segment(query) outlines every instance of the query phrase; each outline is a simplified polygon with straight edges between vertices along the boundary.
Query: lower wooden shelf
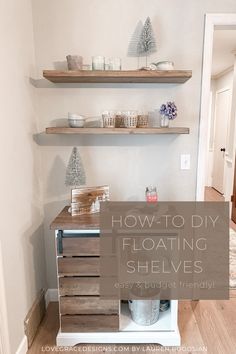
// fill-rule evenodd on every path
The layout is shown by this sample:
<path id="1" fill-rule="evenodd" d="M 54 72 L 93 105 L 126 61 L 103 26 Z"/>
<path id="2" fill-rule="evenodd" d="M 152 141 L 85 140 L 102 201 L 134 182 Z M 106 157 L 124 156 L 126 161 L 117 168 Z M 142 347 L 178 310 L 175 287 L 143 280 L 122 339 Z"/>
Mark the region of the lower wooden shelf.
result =
<path id="1" fill-rule="evenodd" d="M 90 134 L 95 135 L 93 134 L 99 135 L 99 134 L 103 135 L 107 135 L 111 134 L 116 135 L 141 135 L 170 134 L 189 134 L 190 130 L 186 127 L 175 127 L 161 128 L 163 127 L 157 128 L 80 128 L 60 127 L 47 127 L 46 130 L 46 134 L 85 134 L 89 135 Z"/>

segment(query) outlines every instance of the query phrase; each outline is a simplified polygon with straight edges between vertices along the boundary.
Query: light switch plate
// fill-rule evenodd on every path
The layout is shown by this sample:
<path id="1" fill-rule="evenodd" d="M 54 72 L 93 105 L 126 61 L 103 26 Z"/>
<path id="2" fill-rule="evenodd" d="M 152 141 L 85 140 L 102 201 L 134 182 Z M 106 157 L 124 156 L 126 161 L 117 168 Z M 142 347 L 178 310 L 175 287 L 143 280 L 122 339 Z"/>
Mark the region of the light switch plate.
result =
<path id="1" fill-rule="evenodd" d="M 180 162 L 180 166 L 181 170 L 189 170 L 190 168 L 190 154 L 181 154 Z"/>

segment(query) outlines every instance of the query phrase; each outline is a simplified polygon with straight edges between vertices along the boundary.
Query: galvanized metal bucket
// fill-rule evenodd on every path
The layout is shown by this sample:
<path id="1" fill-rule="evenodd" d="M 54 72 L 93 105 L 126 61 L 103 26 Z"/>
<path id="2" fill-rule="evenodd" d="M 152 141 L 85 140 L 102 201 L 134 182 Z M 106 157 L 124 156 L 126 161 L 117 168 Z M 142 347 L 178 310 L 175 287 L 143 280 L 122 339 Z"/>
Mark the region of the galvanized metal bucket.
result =
<path id="1" fill-rule="evenodd" d="M 129 305 L 129 308 L 131 312 L 131 316 L 134 322 L 135 322 L 140 325 L 148 326 L 153 324 L 157 322 L 159 317 L 160 304 L 160 300 L 156 299 L 152 300 L 130 300 L 128 301 Z"/>

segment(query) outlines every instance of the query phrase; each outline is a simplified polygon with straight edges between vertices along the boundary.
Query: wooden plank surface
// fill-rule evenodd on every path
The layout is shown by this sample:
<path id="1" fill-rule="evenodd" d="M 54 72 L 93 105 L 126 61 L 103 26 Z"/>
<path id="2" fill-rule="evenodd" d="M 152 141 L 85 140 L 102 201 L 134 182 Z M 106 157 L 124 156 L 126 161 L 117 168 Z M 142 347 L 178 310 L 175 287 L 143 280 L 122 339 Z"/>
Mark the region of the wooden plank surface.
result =
<path id="1" fill-rule="evenodd" d="M 220 320 L 226 329 L 228 334 L 230 338 L 234 337 L 236 333 L 236 306 L 232 307 L 232 304 L 228 301 L 222 300 L 218 300 L 213 303 L 215 303 L 215 307 L 217 311 L 218 316 Z"/>
<path id="2" fill-rule="evenodd" d="M 60 297 L 60 311 L 61 315 L 88 314 L 94 315 L 99 314 L 119 314 L 119 300 L 107 300 L 101 299 L 97 296 L 67 296 L 65 297 Z"/>
<path id="3" fill-rule="evenodd" d="M 54 83 L 183 83 L 190 79 L 192 75 L 192 71 L 188 70 L 182 70 L 160 71 L 157 70 L 153 71 L 139 70 L 117 71 L 98 71 L 86 70 L 70 71 L 48 70 L 44 70 L 43 73 L 44 78 Z"/>
<path id="4" fill-rule="evenodd" d="M 61 332 L 67 332 L 71 333 L 76 332 L 103 332 L 107 331 L 108 332 L 119 331 L 119 315 L 81 315 L 71 316 L 73 315 L 68 316 L 64 315 L 66 316 L 61 316 Z"/>
<path id="5" fill-rule="evenodd" d="M 99 295 L 99 277 L 60 277 L 59 280 L 59 295 L 61 296 L 90 295 Z"/>
<path id="6" fill-rule="evenodd" d="M 74 237 L 70 238 L 66 237 L 67 238 L 62 238 L 62 243 L 63 251 L 61 255 L 68 256 L 99 256 L 100 254 L 100 237 Z"/>
<path id="7" fill-rule="evenodd" d="M 225 323 L 223 320 L 222 315 L 225 316 L 216 308 L 217 301 L 211 300 L 200 300 L 202 301 L 193 302 L 192 305 L 193 310 L 203 341 L 208 348 L 208 353 L 220 354 L 235 353 L 235 347 L 236 343 L 235 340 L 235 336 L 232 337 L 228 331 Z M 232 320 L 229 318 L 225 320 L 228 321 L 233 325 Z M 220 303 L 227 303 L 227 301 L 223 301 Z"/>
<path id="8" fill-rule="evenodd" d="M 188 347 L 194 348 L 194 351 L 188 352 L 190 353 L 194 353 L 198 354 L 209 353 L 205 351 L 199 351 L 196 349 L 200 347 L 202 348 L 204 347 L 204 343 L 195 318 L 193 310 L 191 305 L 192 301 L 179 301 L 178 316 L 178 320 L 179 330 L 181 334 L 181 345 Z M 175 354 L 183 353 L 183 350 L 179 351 L 178 348 L 171 348 L 173 349 L 169 352 Z M 168 353 L 168 349 L 166 352 Z"/>
<path id="9" fill-rule="evenodd" d="M 180 127 L 158 128 L 82 128 L 60 127 L 47 127 L 46 130 L 46 134 L 83 134 L 90 135 L 88 134 L 97 135 L 148 135 L 169 134 L 189 134 L 190 130 L 186 127 Z"/>
<path id="10" fill-rule="evenodd" d="M 67 206 L 63 208 L 63 209 L 54 220 L 50 225 L 51 229 L 64 230 L 82 230 L 99 229 L 100 225 L 100 217 L 99 219 L 100 214 L 98 213 L 81 215 L 72 217 L 70 213 L 68 211 L 69 206 Z"/>
<path id="11" fill-rule="evenodd" d="M 100 273 L 100 261 L 99 257 L 76 257 L 72 258 L 68 257 L 58 257 L 58 272 L 59 276 L 98 276 Z"/>

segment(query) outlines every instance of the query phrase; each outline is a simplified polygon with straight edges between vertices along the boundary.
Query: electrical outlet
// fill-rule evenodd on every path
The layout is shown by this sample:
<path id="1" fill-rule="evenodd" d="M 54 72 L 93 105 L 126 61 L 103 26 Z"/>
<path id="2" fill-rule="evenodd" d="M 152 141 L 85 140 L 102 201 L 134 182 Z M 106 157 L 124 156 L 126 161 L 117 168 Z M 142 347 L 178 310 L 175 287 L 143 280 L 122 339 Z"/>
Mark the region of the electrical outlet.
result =
<path id="1" fill-rule="evenodd" d="M 190 154 L 181 154 L 180 165 L 181 170 L 189 170 L 190 168 Z"/>

